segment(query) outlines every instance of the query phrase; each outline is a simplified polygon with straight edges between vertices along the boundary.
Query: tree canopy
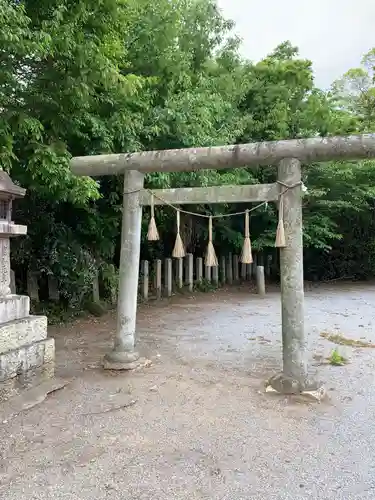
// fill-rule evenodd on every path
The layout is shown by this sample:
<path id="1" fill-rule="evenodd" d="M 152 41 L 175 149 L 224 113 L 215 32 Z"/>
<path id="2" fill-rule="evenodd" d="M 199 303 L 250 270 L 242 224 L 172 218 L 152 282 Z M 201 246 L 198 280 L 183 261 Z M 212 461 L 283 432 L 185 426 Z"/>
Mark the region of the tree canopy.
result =
<path id="1" fill-rule="evenodd" d="M 364 56 L 359 68 L 350 69 L 325 92 L 315 86 L 312 62 L 301 58 L 297 47 L 285 41 L 257 63 L 242 59 L 239 54 L 240 40 L 232 36 L 233 23 L 224 18 L 214 0 L 100 0 L 0 0 L 0 166 L 27 190 L 27 197 L 17 204 L 16 219 L 28 225 L 28 236 L 16 240 L 12 249 L 12 264 L 21 274 L 31 270 L 40 276 L 54 274 L 58 279 L 61 293 L 70 302 L 80 303 L 89 287 L 93 276 L 99 267 L 105 273 L 117 266 L 121 211 L 121 179 L 115 177 L 94 179 L 75 177 L 69 170 L 70 156 L 142 150 L 188 147 L 375 131 L 375 47 Z M 306 276 L 326 279 L 345 276 L 372 277 L 375 271 L 374 218 L 374 161 L 306 165 L 303 173 L 308 192 L 304 200 L 304 233 Z M 274 169 L 243 169 L 232 171 L 211 171 L 188 173 L 157 173 L 147 176 L 148 187 L 196 186 L 274 181 Z M 272 252 L 276 222 L 275 209 L 271 206 L 252 216 L 252 237 L 256 250 Z M 218 251 L 227 252 L 239 249 L 243 221 L 230 217 L 215 224 Z M 168 253 L 174 237 L 174 220 L 170 211 L 164 208 L 156 211 L 164 242 L 151 248 L 143 244 L 143 255 L 162 255 Z M 201 252 L 207 229 L 196 222 L 184 221 L 194 229 L 188 240 L 191 250 Z M 239 208 L 231 206 L 198 206 L 197 211 L 227 212 Z"/>

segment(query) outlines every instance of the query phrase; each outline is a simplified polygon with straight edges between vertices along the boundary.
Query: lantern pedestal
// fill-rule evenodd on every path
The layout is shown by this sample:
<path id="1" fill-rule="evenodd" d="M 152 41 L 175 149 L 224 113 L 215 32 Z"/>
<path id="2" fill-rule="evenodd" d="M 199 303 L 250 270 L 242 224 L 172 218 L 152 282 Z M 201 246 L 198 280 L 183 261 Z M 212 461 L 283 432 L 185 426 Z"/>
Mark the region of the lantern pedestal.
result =
<path id="1" fill-rule="evenodd" d="M 15 185 L 5 172 L 0 171 L 0 401 L 18 393 L 22 389 L 38 384 L 46 379 L 54 376 L 54 361 L 55 357 L 54 340 L 47 338 L 47 317 L 30 315 L 30 297 L 11 293 L 10 284 L 10 238 L 27 234 L 27 226 L 14 224 L 11 220 L 11 203 L 14 198 L 23 196 L 26 191 Z"/>

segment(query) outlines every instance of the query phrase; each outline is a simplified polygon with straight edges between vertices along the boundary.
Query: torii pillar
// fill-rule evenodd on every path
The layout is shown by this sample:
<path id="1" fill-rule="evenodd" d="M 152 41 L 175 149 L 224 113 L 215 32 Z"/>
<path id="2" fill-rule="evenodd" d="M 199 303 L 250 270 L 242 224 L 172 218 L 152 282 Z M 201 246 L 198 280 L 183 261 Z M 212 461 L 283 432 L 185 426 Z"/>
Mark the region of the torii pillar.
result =
<path id="1" fill-rule="evenodd" d="M 104 357 L 103 365 L 105 369 L 120 370 L 128 370 L 133 369 L 138 365 L 139 355 L 135 348 L 135 338 L 139 269 L 142 216 L 142 207 L 139 202 L 139 196 L 144 184 L 144 174 L 134 170 L 129 170 L 124 173 L 123 204 L 121 239 L 121 247 L 119 273 L 119 283 L 117 313 L 117 327 L 113 350 Z"/>
<path id="2" fill-rule="evenodd" d="M 316 381 L 309 379 L 308 371 L 306 343 L 304 327 L 304 288 L 303 255 L 302 197 L 301 174 L 301 162 L 297 159 L 291 158 L 280 160 L 278 167 L 278 180 L 280 184 L 280 190 L 284 192 L 283 197 L 283 217 L 285 232 L 285 247 L 280 249 L 280 269 L 281 303 L 283 366 L 282 373 L 272 376 L 267 385 L 279 393 L 294 394 L 302 393 L 306 391 L 318 391 L 320 384 Z M 287 185 L 291 188 L 284 191 Z"/>

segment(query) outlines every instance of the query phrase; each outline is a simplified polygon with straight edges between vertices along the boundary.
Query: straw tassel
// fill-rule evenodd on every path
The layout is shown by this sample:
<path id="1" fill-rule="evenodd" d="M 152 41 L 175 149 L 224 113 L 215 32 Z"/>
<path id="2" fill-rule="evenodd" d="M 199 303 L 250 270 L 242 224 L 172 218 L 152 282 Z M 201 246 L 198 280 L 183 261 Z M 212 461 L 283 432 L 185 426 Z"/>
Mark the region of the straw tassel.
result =
<path id="1" fill-rule="evenodd" d="M 212 216 L 210 216 L 209 219 L 209 230 L 208 235 L 209 239 L 205 258 L 205 265 L 208 267 L 216 267 L 218 266 L 218 262 L 215 251 L 212 241 Z"/>
<path id="2" fill-rule="evenodd" d="M 185 257 L 185 251 L 183 242 L 180 233 L 180 212 L 178 209 L 176 213 L 177 217 L 177 232 L 176 239 L 172 255 L 175 258 L 181 258 Z"/>
<path id="3" fill-rule="evenodd" d="M 159 239 L 159 235 L 155 220 L 154 211 L 154 196 L 155 195 L 151 194 L 151 215 L 149 224 L 148 229 L 147 237 L 148 241 L 158 241 Z"/>
<path id="4" fill-rule="evenodd" d="M 277 229 L 276 233 L 275 246 L 275 247 L 280 248 L 284 248 L 286 245 L 285 234 L 283 216 L 284 207 L 283 204 L 283 196 L 281 193 L 280 197 L 279 206 L 279 217 Z"/>
<path id="5" fill-rule="evenodd" d="M 250 224 L 249 217 L 249 210 L 246 210 L 245 215 L 245 236 L 241 255 L 240 260 L 242 263 L 249 264 L 253 263 L 252 252 L 250 236 L 250 232 L 249 228 Z"/>

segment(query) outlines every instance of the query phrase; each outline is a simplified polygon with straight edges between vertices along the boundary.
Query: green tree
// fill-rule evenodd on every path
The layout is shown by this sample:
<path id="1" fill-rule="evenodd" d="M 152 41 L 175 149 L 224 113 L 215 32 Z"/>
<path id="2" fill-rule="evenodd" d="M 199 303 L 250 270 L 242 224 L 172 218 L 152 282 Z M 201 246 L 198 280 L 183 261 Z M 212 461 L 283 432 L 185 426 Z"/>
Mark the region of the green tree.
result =
<path id="1" fill-rule="evenodd" d="M 339 110 L 343 110 L 353 118 L 357 123 L 357 129 L 361 132 L 372 132 L 375 128 L 375 49 L 373 49 L 363 56 L 360 67 L 356 68 L 350 69 L 339 79 L 333 83 L 330 93 L 333 105 Z"/>
<path id="2" fill-rule="evenodd" d="M 87 256 L 96 257 L 94 249 L 112 245 L 111 239 L 118 234 L 97 213 L 97 207 L 92 203 L 100 197 L 99 184 L 91 178 L 80 178 L 71 174 L 69 166 L 70 153 L 79 154 L 108 151 L 124 146 L 124 137 L 129 148 L 138 145 L 139 130 L 142 126 L 142 111 L 137 110 L 137 102 L 142 106 L 145 98 L 136 98 L 143 86 L 143 79 L 132 75 L 123 76 L 117 67 L 124 53 L 113 49 L 124 41 L 119 36 L 122 11 L 117 2 L 110 0 L 104 2 L 70 1 L 47 2 L 28 0 L 22 3 L 17 3 L 1 0 L 0 52 L 3 63 L 1 73 L 1 111 L 0 119 L 2 167 L 11 171 L 11 176 L 29 190 L 27 199 L 18 205 L 20 218 L 29 226 L 28 236 L 15 245 L 13 255 L 15 263 L 34 270 L 52 273 L 59 278 L 62 291 L 70 301 L 81 295 L 80 283 L 71 288 L 76 281 L 74 266 L 87 274 L 84 283 L 89 283 L 94 266 L 87 266 Z M 80 224 L 75 221 L 74 213 L 81 217 Z M 88 226 L 93 231 L 88 234 Z M 61 259 L 68 254 L 69 258 Z"/>

